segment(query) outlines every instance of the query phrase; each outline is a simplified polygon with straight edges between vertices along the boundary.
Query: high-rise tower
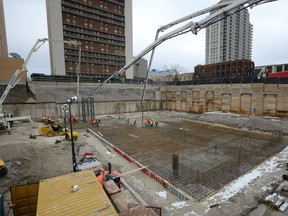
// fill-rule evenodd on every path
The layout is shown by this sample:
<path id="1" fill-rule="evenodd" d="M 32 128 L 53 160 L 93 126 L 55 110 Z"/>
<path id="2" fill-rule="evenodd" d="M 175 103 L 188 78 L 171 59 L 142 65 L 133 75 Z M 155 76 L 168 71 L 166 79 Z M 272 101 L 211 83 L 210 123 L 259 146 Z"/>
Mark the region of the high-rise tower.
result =
<path id="1" fill-rule="evenodd" d="M 253 27 L 249 20 L 249 14 L 247 9 L 240 11 L 240 12 L 226 18 L 206 28 L 206 39 L 205 60 L 205 64 L 212 64 L 222 62 L 240 60 L 251 60 L 252 52 L 252 33 Z M 228 1 L 230 0 L 223 0 L 220 2 Z"/>
<path id="2" fill-rule="evenodd" d="M 58 40 L 75 40 L 81 43 L 81 66 L 80 72 L 82 76 L 109 76 L 117 71 L 124 66 L 126 62 L 132 60 L 132 0 L 50 0 L 46 0 L 47 10 L 49 39 Z M 50 42 L 50 48 L 51 70 L 51 75 L 75 75 L 78 62 L 78 50 L 77 46 L 55 42 Z M 126 70 L 126 78 L 133 78 L 133 69 Z"/>

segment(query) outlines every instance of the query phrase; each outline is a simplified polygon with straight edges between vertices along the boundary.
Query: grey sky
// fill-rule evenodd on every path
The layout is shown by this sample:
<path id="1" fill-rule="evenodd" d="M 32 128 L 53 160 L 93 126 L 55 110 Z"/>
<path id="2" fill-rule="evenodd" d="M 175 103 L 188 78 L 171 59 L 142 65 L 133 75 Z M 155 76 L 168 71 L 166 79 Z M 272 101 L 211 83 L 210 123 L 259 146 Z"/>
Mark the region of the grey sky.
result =
<path id="1" fill-rule="evenodd" d="M 287 40 L 288 30 L 286 22 L 288 21 L 288 0 L 278 0 L 278 1 L 262 5 L 249 9 L 250 15 L 250 20 L 254 27 L 253 34 L 253 49 L 252 60 L 258 65 L 288 63 L 288 44 Z M 154 41 L 157 28 L 170 22 L 194 12 L 217 3 L 219 0 L 205 0 L 201 1 L 181 0 L 133 0 L 133 53 L 136 55 Z M 38 38 L 42 38 L 47 37 L 47 24 L 46 17 L 45 0 L 3 0 L 6 20 L 6 27 L 8 42 L 8 52 L 15 52 L 26 58 L 30 50 Z M 185 68 L 185 72 L 189 72 L 194 71 L 194 66 L 198 64 L 205 64 L 205 30 L 202 30 L 196 35 L 189 33 L 169 40 L 160 45 L 156 50 L 153 63 L 151 68 L 161 69 L 165 66 L 169 66 L 178 65 Z M 29 74 L 34 73 L 41 73 L 50 74 L 48 44 L 44 44 L 32 57 L 28 65 Z M 149 59 L 149 54 L 143 58 Z M 200 19 L 194 19 L 195 22 Z M 206 15 L 199 18 L 204 18 Z"/>

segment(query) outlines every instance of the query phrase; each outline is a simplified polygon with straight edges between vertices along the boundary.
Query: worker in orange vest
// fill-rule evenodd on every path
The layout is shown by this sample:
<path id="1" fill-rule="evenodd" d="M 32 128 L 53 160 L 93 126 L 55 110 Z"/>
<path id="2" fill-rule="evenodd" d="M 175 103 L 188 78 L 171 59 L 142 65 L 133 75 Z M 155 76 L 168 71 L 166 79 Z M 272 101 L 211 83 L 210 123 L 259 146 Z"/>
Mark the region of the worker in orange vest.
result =
<path id="1" fill-rule="evenodd" d="M 50 124 L 52 119 L 50 116 L 47 118 L 47 124 Z"/>

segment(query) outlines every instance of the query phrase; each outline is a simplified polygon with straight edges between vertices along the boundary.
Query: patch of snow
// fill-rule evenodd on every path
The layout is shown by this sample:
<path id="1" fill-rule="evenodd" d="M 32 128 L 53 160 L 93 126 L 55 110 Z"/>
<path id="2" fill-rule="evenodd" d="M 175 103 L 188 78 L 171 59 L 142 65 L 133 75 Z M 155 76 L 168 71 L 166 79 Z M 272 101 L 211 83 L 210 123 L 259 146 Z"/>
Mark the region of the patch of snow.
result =
<path id="1" fill-rule="evenodd" d="M 165 199 L 166 199 L 167 196 L 167 192 L 165 191 L 159 191 L 161 192 L 156 192 L 156 194 L 157 194 L 161 197 Z"/>
<path id="2" fill-rule="evenodd" d="M 199 214 L 193 211 L 189 212 L 188 212 L 183 215 L 186 216 L 192 216 L 190 215 L 195 216 L 199 216 Z"/>
<path id="3" fill-rule="evenodd" d="M 208 200 L 217 200 L 220 202 L 224 202 L 239 192 L 246 187 L 257 178 L 261 177 L 263 174 L 270 173 L 276 170 L 277 168 L 278 163 L 279 159 L 278 157 L 274 157 L 264 163 L 254 170 L 235 180 L 231 183 L 225 187 L 224 187 L 222 191 L 218 193 L 207 199 Z M 284 157 L 288 155 L 288 148 L 285 148 L 282 152 Z"/>
<path id="4" fill-rule="evenodd" d="M 205 112 L 204 115 L 208 115 L 206 114 L 210 115 L 208 114 L 212 115 L 210 114 L 216 114 L 227 115 L 239 117 L 240 115 L 229 112 L 215 111 L 213 112 Z"/>
<path id="5" fill-rule="evenodd" d="M 110 151 L 106 151 L 107 154 L 111 155 L 111 152 Z"/>
<path id="6" fill-rule="evenodd" d="M 288 203 L 284 203 L 279 209 L 279 211 L 283 212 L 282 213 L 286 211 L 288 208 Z"/>
<path id="7" fill-rule="evenodd" d="M 166 206 L 165 208 L 170 211 L 174 210 L 174 208 L 170 208 Z"/>
<path id="8" fill-rule="evenodd" d="M 132 137 L 138 138 L 139 136 L 131 134 L 128 135 Z"/>
<path id="9" fill-rule="evenodd" d="M 173 206 L 177 208 L 177 209 L 181 208 L 185 207 L 183 206 L 190 206 L 188 204 L 186 205 L 186 202 L 184 201 L 179 201 L 181 202 L 177 202 L 170 204 Z"/>

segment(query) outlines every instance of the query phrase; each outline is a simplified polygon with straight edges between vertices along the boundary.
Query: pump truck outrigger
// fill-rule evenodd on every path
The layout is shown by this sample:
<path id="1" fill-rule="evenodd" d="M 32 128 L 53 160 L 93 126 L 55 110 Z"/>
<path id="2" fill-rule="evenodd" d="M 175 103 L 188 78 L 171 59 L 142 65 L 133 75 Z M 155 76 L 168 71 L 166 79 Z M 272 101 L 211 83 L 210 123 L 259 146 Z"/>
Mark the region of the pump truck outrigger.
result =
<path id="1" fill-rule="evenodd" d="M 0 129 L 3 129 L 8 128 L 9 132 L 10 130 L 10 126 L 14 123 L 12 122 L 18 120 L 16 121 L 26 120 L 31 121 L 31 117 L 29 116 L 15 117 L 14 118 L 12 113 L 8 113 L 2 112 L 3 104 L 10 90 L 15 87 L 15 86 L 28 71 L 27 69 L 27 65 L 33 53 L 37 51 L 46 41 L 53 42 L 61 42 L 71 44 L 79 47 L 79 60 L 78 67 L 80 67 L 81 51 L 81 43 L 77 41 L 54 40 L 46 38 L 41 38 L 43 39 L 38 39 L 31 49 L 23 64 L 20 69 L 17 69 L 10 80 L 6 88 L 0 98 Z"/>

